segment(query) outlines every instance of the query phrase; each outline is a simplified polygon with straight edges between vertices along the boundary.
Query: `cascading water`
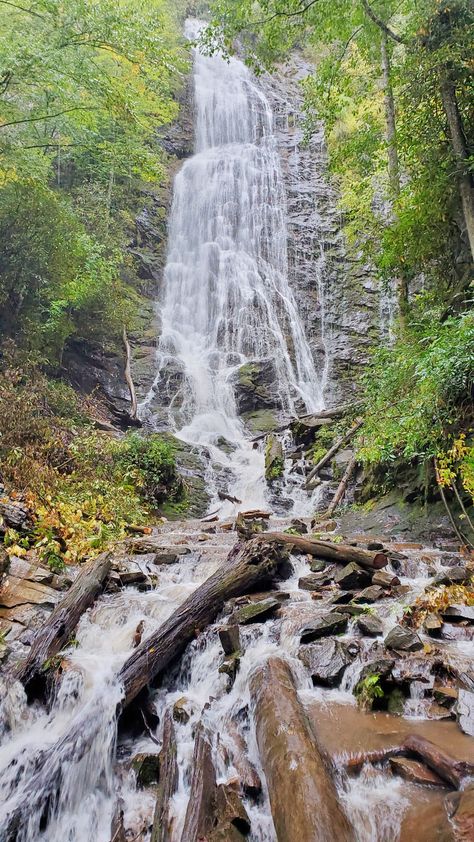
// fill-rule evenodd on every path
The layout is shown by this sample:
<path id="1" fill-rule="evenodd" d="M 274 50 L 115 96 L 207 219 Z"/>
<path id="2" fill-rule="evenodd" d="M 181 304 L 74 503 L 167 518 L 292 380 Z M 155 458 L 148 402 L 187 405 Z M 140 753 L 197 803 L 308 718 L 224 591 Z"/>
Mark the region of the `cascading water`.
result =
<path id="1" fill-rule="evenodd" d="M 164 300 L 161 312 L 162 329 L 157 362 L 158 375 L 140 410 L 144 416 L 169 364 L 178 362 L 183 382 L 169 404 L 169 425 L 185 441 L 208 448 L 212 461 L 231 470 L 235 480 L 231 492 L 249 506 L 264 505 L 263 454 L 253 448 L 236 408 L 233 384 L 242 365 L 254 361 L 271 361 L 281 410 L 287 416 L 297 409 L 311 411 L 322 408 L 324 403 L 320 381 L 287 277 L 287 238 L 285 194 L 272 124 L 272 113 L 267 99 L 242 62 L 232 57 L 227 63 L 220 56 L 206 57 L 195 51 L 194 80 L 196 116 L 196 154 L 186 161 L 176 178 L 169 230 L 169 250 L 164 276 Z M 225 439 L 232 453 L 228 456 L 217 446 Z M 200 24 L 188 23 L 188 35 L 196 35 Z"/>

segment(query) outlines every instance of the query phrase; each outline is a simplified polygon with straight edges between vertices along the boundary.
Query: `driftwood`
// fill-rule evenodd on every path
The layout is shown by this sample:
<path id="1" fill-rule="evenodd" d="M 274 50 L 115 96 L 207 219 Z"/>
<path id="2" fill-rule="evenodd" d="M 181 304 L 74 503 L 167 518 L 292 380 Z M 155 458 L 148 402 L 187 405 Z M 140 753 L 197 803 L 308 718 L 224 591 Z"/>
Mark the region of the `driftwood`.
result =
<path id="1" fill-rule="evenodd" d="M 403 755 L 415 755 L 421 758 L 429 768 L 436 772 L 439 776 L 457 789 L 461 786 L 463 780 L 467 777 L 474 775 L 474 763 L 469 763 L 465 761 L 460 761 L 447 753 L 430 741 L 418 735 L 409 735 L 401 745 L 370 751 L 352 757 L 344 764 L 349 771 L 357 771 L 366 763 L 378 763 L 393 757 Z"/>
<path id="2" fill-rule="evenodd" d="M 172 829 L 170 825 L 170 801 L 178 786 L 178 773 L 176 736 L 171 711 L 167 709 L 164 720 L 162 748 L 160 754 L 160 767 L 159 780 L 150 842 L 170 842 Z"/>
<path id="3" fill-rule="evenodd" d="M 319 839 L 328 842 L 355 842 L 355 835 L 339 803 L 335 786 L 324 760 L 317 746 L 305 713 L 299 701 L 290 667 L 286 661 L 277 657 L 272 657 L 255 671 L 251 679 L 250 690 L 254 711 L 258 748 L 268 787 L 271 808 L 277 839 L 281 842 L 312 842 Z"/>
<path id="4" fill-rule="evenodd" d="M 110 571 L 112 563 L 112 556 L 108 553 L 104 553 L 84 566 L 69 590 L 37 633 L 30 650 L 26 657 L 15 665 L 12 676 L 23 683 L 27 689 L 32 687 L 34 682 L 41 677 L 44 678 L 44 665 L 62 649 L 69 641 L 82 615 L 99 594 Z"/>
<path id="5" fill-rule="evenodd" d="M 263 532 L 260 537 L 270 542 L 274 541 L 290 547 L 290 551 L 310 554 L 310 555 L 345 564 L 353 562 L 371 570 L 377 570 L 384 567 L 389 563 L 386 554 L 381 552 L 374 552 L 364 549 L 343 544 L 339 544 L 301 536 L 278 532 Z"/>
<path id="6" fill-rule="evenodd" d="M 125 324 L 123 327 L 122 338 L 125 350 L 126 359 L 124 372 L 124 376 L 129 390 L 131 403 L 130 416 L 132 419 L 136 419 L 137 415 L 137 401 L 135 389 L 131 373 L 131 350 L 127 335 Z"/>
<path id="7" fill-rule="evenodd" d="M 215 618 L 226 601 L 234 597 L 247 593 L 259 585 L 272 579 L 285 556 L 281 544 L 259 536 L 242 545 L 238 544 L 233 548 L 224 564 L 188 597 L 166 622 L 152 635 L 135 649 L 123 667 L 118 677 L 124 688 L 123 708 L 127 706 L 138 694 L 149 683 L 181 653 L 199 630 L 206 628 Z"/>
<path id="8" fill-rule="evenodd" d="M 363 424 L 363 419 L 358 419 L 345 434 L 338 439 L 335 443 L 318 462 L 312 469 L 306 479 L 304 487 L 308 491 L 310 488 L 311 482 L 316 476 L 320 469 L 326 465 L 339 450 L 342 446 L 350 441 Z"/>
<path id="9" fill-rule="evenodd" d="M 356 457 L 354 453 L 350 460 L 333 498 L 327 509 L 326 515 L 329 519 L 335 510 L 344 497 L 346 492 L 349 481 L 354 471 L 356 464 Z"/>

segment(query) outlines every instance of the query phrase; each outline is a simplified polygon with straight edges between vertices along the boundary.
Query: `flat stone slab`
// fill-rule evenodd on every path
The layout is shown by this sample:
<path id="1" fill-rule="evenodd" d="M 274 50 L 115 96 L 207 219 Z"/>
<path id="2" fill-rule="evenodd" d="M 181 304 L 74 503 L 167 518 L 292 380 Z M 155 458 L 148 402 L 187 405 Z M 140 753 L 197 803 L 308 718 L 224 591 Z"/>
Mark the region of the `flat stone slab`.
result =
<path id="1" fill-rule="evenodd" d="M 341 613 L 328 613 L 317 620 L 310 626 L 304 627 L 300 634 L 300 641 L 302 644 L 312 642 L 321 638 L 330 636 L 336 634 L 342 633 L 346 630 L 348 623 L 348 616 Z"/>
<path id="2" fill-rule="evenodd" d="M 245 625 L 265 621 L 274 615 L 276 611 L 280 606 L 280 601 L 273 598 L 262 600 L 263 601 L 248 604 L 234 610 L 232 617 L 233 623 Z"/>
<path id="3" fill-rule="evenodd" d="M 418 635 L 405 628 L 397 624 L 388 634 L 384 641 L 386 648 L 394 650 L 411 652 L 423 650 L 423 644 Z"/>
<path id="4" fill-rule="evenodd" d="M 383 624 L 380 618 L 376 615 L 366 614 L 366 613 L 359 616 L 357 620 L 357 625 L 362 634 L 371 637 L 375 637 L 381 635 L 383 632 Z"/>

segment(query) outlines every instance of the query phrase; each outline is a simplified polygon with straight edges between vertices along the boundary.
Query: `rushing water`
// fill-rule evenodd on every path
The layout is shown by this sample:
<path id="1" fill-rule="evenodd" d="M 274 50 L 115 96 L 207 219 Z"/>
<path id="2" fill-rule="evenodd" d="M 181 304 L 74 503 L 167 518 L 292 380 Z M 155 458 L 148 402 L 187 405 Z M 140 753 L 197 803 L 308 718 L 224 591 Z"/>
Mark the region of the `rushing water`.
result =
<path id="1" fill-rule="evenodd" d="M 272 114 L 267 98 L 242 62 L 233 57 L 227 62 L 218 56 L 208 57 L 196 52 L 194 70 L 196 153 L 186 161 L 175 179 L 169 231 L 168 257 L 164 273 L 164 298 L 160 313 L 162 326 L 157 363 L 158 375 L 140 411 L 145 415 L 169 365 L 179 365 L 183 382 L 169 404 L 169 425 L 184 440 L 210 449 L 212 461 L 232 471 L 234 481 L 230 492 L 251 507 L 265 504 L 262 451 L 254 448 L 237 413 L 233 386 L 241 366 L 254 360 L 271 363 L 282 414 L 289 415 L 298 410 L 311 411 L 324 406 L 321 384 L 288 280 L 286 205 L 279 157 L 274 137 Z M 224 440 L 231 445 L 232 453 L 227 456 L 218 446 Z M 197 32 L 196 25 L 190 24 L 190 34 Z"/>

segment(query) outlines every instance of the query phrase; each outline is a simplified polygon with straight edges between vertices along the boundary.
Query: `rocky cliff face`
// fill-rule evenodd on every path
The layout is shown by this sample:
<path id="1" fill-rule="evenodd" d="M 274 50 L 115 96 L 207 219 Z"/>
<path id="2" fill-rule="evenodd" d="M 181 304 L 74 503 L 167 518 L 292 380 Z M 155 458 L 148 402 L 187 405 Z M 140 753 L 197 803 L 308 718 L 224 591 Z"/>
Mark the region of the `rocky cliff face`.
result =
<path id="1" fill-rule="evenodd" d="M 328 407 L 349 399 L 356 390 L 356 379 L 362 365 L 366 362 L 368 346 L 378 339 L 379 331 L 379 288 L 370 270 L 348 256 L 345 251 L 342 219 L 337 207 L 337 194 L 329 179 L 326 147 L 322 122 L 309 140 L 305 143 L 303 123 L 304 118 L 301 82 L 313 69 L 296 53 L 289 63 L 279 68 L 278 73 L 265 77 L 263 84 L 273 106 L 278 146 L 280 150 L 287 195 L 288 219 L 288 250 L 290 278 L 325 388 L 325 397 Z"/>

